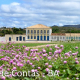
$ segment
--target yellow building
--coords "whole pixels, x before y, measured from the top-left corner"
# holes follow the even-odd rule
[[[50,41],[51,40],[51,36],[52,30],[51,28],[41,24],[36,24],[38,25],[31,26],[26,28],[26,37],[27,35],[26,40],[29,41],[27,40],[32,41]]]
[[[26,35],[14,34],[10,35],[12,34],[6,34],[5,36],[5,40],[10,41],[26,41]]]
[[[13,35],[9,34],[6,34],[5,37],[1,38],[3,40],[4,39],[8,41],[52,41],[50,40],[55,41],[64,41],[75,40],[79,41],[80,39],[80,33],[52,33],[52,28],[46,26],[41,24],[36,24],[38,25],[31,26],[26,28],[26,34],[24,35],[17,34],[15,35],[11,34]]]
[[[74,40],[79,41],[80,39],[80,33],[65,33],[66,39],[67,40]]]

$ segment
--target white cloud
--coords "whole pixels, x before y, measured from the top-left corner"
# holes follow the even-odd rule
[[[54,0],[39,0],[41,1],[35,0],[23,0],[25,1],[24,3],[20,3],[14,2],[10,4],[2,4],[0,7],[0,15],[1,19],[0,20],[1,21],[0,24],[1,27],[3,22],[5,26],[12,26],[10,27],[14,26],[18,27],[20,26],[22,27],[27,26],[25,27],[40,23],[41,24],[48,25],[46,26],[57,25],[73,24],[80,24],[79,22],[80,20],[80,0],[56,0],[52,1]]]

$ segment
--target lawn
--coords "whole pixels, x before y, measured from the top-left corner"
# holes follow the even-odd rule
[[[56,44],[54,43],[17,43],[12,45],[16,46],[20,46],[18,45],[22,46],[25,45],[23,46],[30,47],[37,46],[50,44]]]

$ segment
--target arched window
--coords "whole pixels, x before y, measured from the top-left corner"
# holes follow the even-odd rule
[[[19,40],[22,41],[22,36],[19,36]]]

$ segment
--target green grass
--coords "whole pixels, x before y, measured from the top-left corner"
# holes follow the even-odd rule
[[[25,45],[23,46],[30,47],[42,45],[52,44],[56,44],[54,43],[17,43],[12,45],[16,46],[20,46],[18,45],[22,46]]]
[[[0,47],[2,45],[0,42]]]

